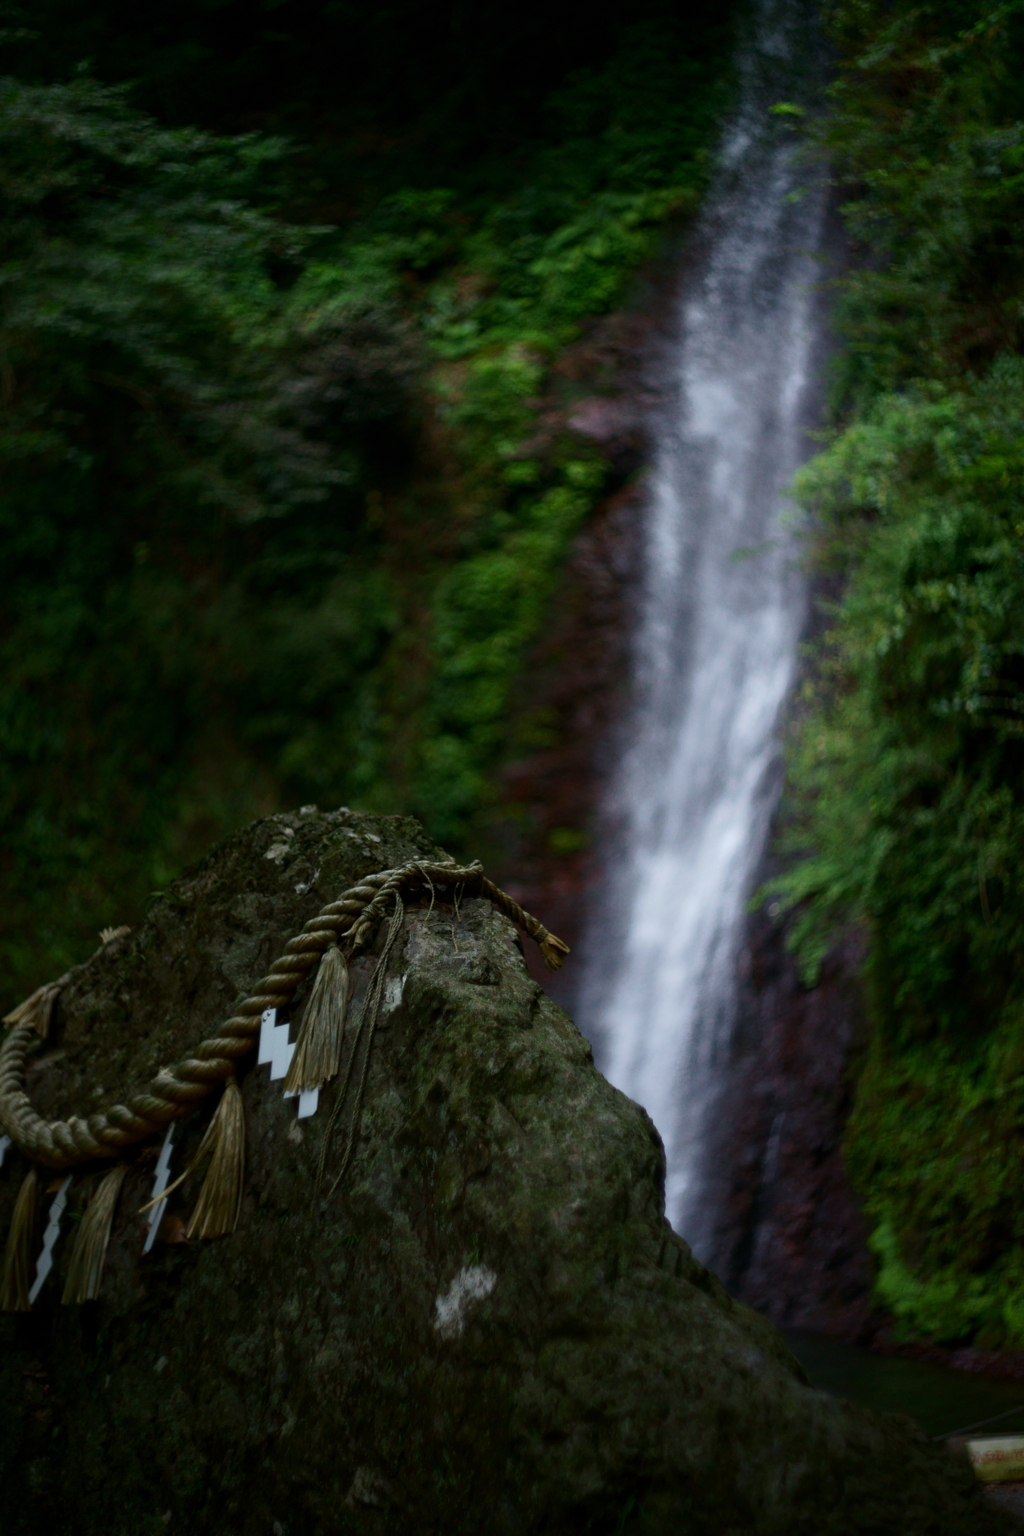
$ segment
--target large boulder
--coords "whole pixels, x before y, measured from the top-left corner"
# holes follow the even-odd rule
[[[69,1237],[34,1311],[1,1319],[0,1526],[6,1536],[139,1536],[167,1532],[261,1536],[621,1533],[778,1533],[979,1533],[1005,1530],[1005,1517],[982,1500],[968,1470],[906,1422],[859,1410],[813,1390],[774,1329],[730,1298],[664,1220],[662,1146],[648,1117],[597,1073],[586,1041],[528,974],[515,929],[483,899],[411,906],[389,965],[393,977],[374,1047],[353,1163],[332,1195],[314,1198],[316,1171],[337,1088],[325,1090],[317,1115],[304,1120],[255,1060],[241,1073],[249,1154],[239,1230],[215,1241],[178,1241],[197,1186],[192,1178],[173,1196],[161,1243],[144,1256],[142,1206],[152,1185],[156,1142],[133,1149],[113,1231],[101,1300],[76,1307],[59,1304]],[[409,820],[311,812],[269,818],[235,837],[157,900],[139,931],[107,947],[70,979],[28,1084],[35,1107],[53,1117],[103,1108],[214,1031],[295,931],[330,898],[369,872],[438,853]],[[179,1129],[174,1166],[182,1169],[213,1109],[209,1100]],[[9,1153],[0,1181],[5,1224],[26,1163]],[[368,953],[353,968],[356,1014],[375,959]],[[343,1116],[327,1150],[327,1175],[337,1169],[347,1128]],[[76,1180],[68,1212],[79,1210],[90,1180]]]

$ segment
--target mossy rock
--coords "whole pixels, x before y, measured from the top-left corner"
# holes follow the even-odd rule
[[[238,1232],[213,1242],[161,1242],[144,1257],[142,1206],[152,1185],[155,1142],[134,1150],[120,1202],[100,1301],[73,1308],[58,1304],[71,1227],[94,1180],[76,1177],[55,1270],[33,1312],[1,1319],[0,1525],[6,1536],[161,1536],[165,1532],[269,1536],[630,1534],[979,1533],[1014,1528],[984,1502],[968,1470],[906,1422],[856,1409],[813,1390],[774,1329],[730,1298],[663,1218],[663,1149],[648,1116],[599,1076],[584,1038],[528,975],[515,930],[481,899],[412,906],[390,961],[392,981],[372,1056],[353,1162],[334,1193],[314,1199],[315,1174],[336,1099],[329,1086],[314,1117],[297,1122],[295,1106],[253,1061],[241,1075],[248,1139],[246,1191]],[[415,822],[341,812],[270,817],[233,838],[156,902],[146,925],[84,965],[62,995],[52,1036],[28,1076],[39,1110],[60,1116],[110,1103],[211,1032],[310,915],[365,873],[436,852]],[[212,1112],[210,1102],[179,1127],[174,1164],[180,1169]],[[0,1177],[2,1216],[7,1220],[25,1162],[10,1154]],[[193,1177],[173,1197],[164,1233],[173,1239],[197,1192]],[[325,1154],[329,1185],[349,1128],[342,1113]],[[354,964],[356,1010],[375,960],[371,954]]]

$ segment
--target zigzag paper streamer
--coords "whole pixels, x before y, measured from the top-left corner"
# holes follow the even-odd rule
[[[162,1145],[155,1172],[152,1197],[161,1196],[168,1184],[172,1147],[173,1124],[169,1124]],[[143,1254],[149,1253],[152,1249],[167,1203],[163,1198],[150,1211],[148,1230],[143,1249]]]
[[[46,1279],[53,1268],[53,1250],[60,1232],[60,1223],[66,1204],[67,1196],[71,1181],[71,1176],[67,1176],[63,1181],[50,1206],[49,1217],[43,1238],[43,1247],[37,1262],[35,1278],[29,1293],[29,1304],[34,1304]]]
[[[261,1016],[261,1028],[257,1061],[258,1065],[270,1064],[270,1081],[282,1080],[286,1075],[296,1047],[289,1039],[289,1023],[277,1024],[277,1008],[268,1008]],[[285,1094],[286,1098],[298,1097],[297,1119],[302,1119],[314,1114],[318,1106],[319,1088],[297,1094],[290,1092]]]

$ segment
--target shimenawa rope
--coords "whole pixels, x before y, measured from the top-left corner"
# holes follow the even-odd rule
[[[483,896],[536,940],[548,969],[559,969],[569,948],[485,876],[478,861],[465,866],[443,861],[414,862],[368,876],[323,908],[288,944],[265,976],[214,1036],[198,1044],[192,1055],[159,1071],[146,1088],[105,1111],[61,1121],[45,1121],[33,1108],[23,1087],[26,1056],[34,1035],[46,1036],[55,998],[74,972],[41,988],[3,1020],[13,1026],[0,1051],[0,1126],[25,1155],[56,1170],[110,1157],[191,1112],[193,1105],[234,1074],[236,1062],[253,1049],[264,1010],[285,1006],[328,947],[345,939],[352,952],[366,944],[393,902],[439,885],[460,887]],[[104,943],[120,936],[120,930],[104,931]]]

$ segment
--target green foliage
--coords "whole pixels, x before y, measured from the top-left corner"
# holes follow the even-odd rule
[[[614,112],[621,126],[614,148],[623,164],[641,169],[681,132],[700,145],[707,88],[722,71],[731,6],[719,7],[712,17],[667,0],[608,0],[598,8],[581,0],[520,0],[513,16],[495,6],[468,10],[461,0],[439,0],[428,8],[414,0],[390,0],[386,6],[357,5],[348,0],[279,0],[256,11],[244,0],[153,0],[144,7],[103,0],[84,8],[80,0],[0,0],[10,72],[29,82],[66,78],[84,59],[102,82],[132,81],[134,104],[166,123],[286,134],[295,144],[294,172],[281,181],[292,207],[337,224],[369,211],[390,195],[442,185],[458,188],[459,207],[479,214],[532,181],[537,153],[576,140],[586,177],[586,135],[600,141]],[[632,40],[639,26],[656,42],[641,54]],[[570,112],[560,106],[567,80],[572,80]]]
[[[998,349],[1021,349],[1024,289],[1024,14],[1017,3],[981,8],[976,0],[885,6],[869,0],[842,0],[831,8],[832,35],[847,57],[833,88],[824,138],[832,163],[854,195],[844,206],[847,226],[862,259],[844,286],[841,316],[846,344],[839,379],[841,395],[865,403],[874,393],[913,378],[958,377],[966,369],[983,369]]]
[[[1024,1016],[1019,1008],[1004,1010],[996,1025],[969,1049],[962,1043],[937,1040],[900,1046],[876,1036],[858,1087],[857,1105],[849,1128],[848,1167],[866,1197],[866,1210],[876,1223],[871,1243],[880,1261],[877,1289],[880,1300],[893,1312],[905,1336],[924,1335],[946,1340],[974,1339],[988,1348],[1024,1340],[1024,1249],[1019,1216],[1024,1188]]]
[[[1024,741],[1024,361],[1004,357],[984,379],[955,392],[939,384],[877,401],[798,477],[798,491],[828,527],[828,551],[847,582],[806,696],[814,709],[796,747],[795,772],[811,807],[814,852],[785,877],[784,889],[795,901],[814,897],[796,919],[795,936],[809,967],[814,968],[842,914],[873,923],[878,1011],[903,1039],[921,1030],[967,1031],[1017,990],[1024,956],[1024,885],[1018,871],[1024,812],[1020,795]]]
[[[515,528],[496,545],[459,562],[439,584],[434,605],[434,640],[437,663],[431,707],[431,729],[426,737],[414,804],[434,825],[457,832],[487,795],[486,773],[506,737],[510,688],[521,670],[523,655],[545,619],[568,541],[590,511],[606,475],[599,460],[570,459],[560,464],[554,484],[541,496],[527,501]]]
[[[833,34],[846,53],[822,136],[851,193],[845,216],[863,258],[844,286],[839,309],[847,340],[835,394],[845,425],[798,479],[798,494],[813,515],[818,566],[843,596],[831,604],[792,747],[790,851],[800,856],[776,885],[809,979],[839,925],[853,921],[869,935],[868,982],[873,1034],[848,1132],[848,1165],[876,1227],[880,1296],[910,1332],[997,1342],[1024,1338],[1024,1234],[1020,1227],[1021,1112],[1024,1107],[1024,440],[1022,169],[1024,165],[1024,38],[1018,6],[983,14],[974,5],[885,6],[857,1],[833,9]]]
[[[605,489],[608,468],[596,450],[545,424],[576,386],[556,383],[551,365],[595,316],[619,301],[633,269],[700,196],[725,83],[726,25],[680,22],[657,4],[589,30],[585,45],[553,27],[553,55],[519,71],[498,112],[458,61],[444,60],[453,87],[442,103],[418,76],[423,60],[373,57],[373,19],[318,11],[310,31],[292,0],[277,16],[298,57],[320,26],[346,29],[368,63],[336,117],[337,75],[319,59],[301,91],[266,99],[265,39],[238,29],[216,40],[205,7],[161,17],[94,8],[87,24],[101,76],[132,76],[163,122],[132,109],[124,90],[77,73],[68,84],[47,84],[76,54],[83,17],[47,0],[41,13],[11,19],[46,29],[6,41],[24,76],[0,87],[0,365],[4,491],[0,511],[7,580],[0,610],[0,714],[6,749],[0,773],[0,943],[12,998],[89,950],[100,924],[135,919],[148,897],[215,837],[280,804],[312,800],[418,813],[454,847],[470,833],[510,739],[512,693],[547,614],[567,545]],[[315,143],[175,127],[192,108],[219,124],[252,120],[255,90],[273,124],[301,122]]]
[[[127,110],[121,92],[81,80],[69,86],[30,88],[8,79],[0,84],[3,310],[3,363],[7,379],[3,452],[33,480],[43,463],[81,487],[96,472],[103,447],[84,425],[98,391],[110,394],[106,416],[119,416],[118,432],[133,409],[142,434],[135,451],[174,466],[178,489],[252,520],[321,496],[339,471],[326,468],[323,453],[281,424],[261,349],[274,342],[275,304],[266,259],[274,252],[295,256],[296,232],[259,214],[245,200],[261,163],[282,153],[281,146],[263,139],[218,140],[187,130],[167,131]]]
[[[350,738],[344,717],[389,620],[380,581],[354,580],[345,558],[355,535],[345,524],[343,490],[356,475],[352,454],[317,429],[330,382],[337,387],[337,328],[309,321],[298,368],[285,305],[271,278],[274,262],[300,254],[299,235],[246,200],[264,162],[282,153],[277,143],[166,130],[126,108],[123,95],[83,79],[66,86],[0,85],[0,273],[0,355],[4,382],[2,531],[6,577],[0,643],[0,710],[5,746],[0,786],[4,838],[3,944],[12,970],[66,964],[80,932],[132,910],[209,839],[268,802],[270,775],[315,750],[308,740],[329,697],[333,716],[325,731]]]
[[[551,365],[587,322],[617,303],[631,274],[654,247],[668,220],[688,214],[698,203],[711,163],[707,145],[725,95],[721,74],[710,79],[698,52],[680,51],[663,28],[643,23],[627,33],[616,56],[603,70],[582,70],[546,103],[554,141],[536,148],[520,187],[500,197],[461,202],[457,186],[403,191],[385,198],[340,238],[333,259],[312,264],[296,285],[289,304],[296,315],[312,297],[320,307],[377,301],[406,285],[406,300],[434,363],[426,378],[426,400],[458,467],[449,492],[455,502],[456,551],[441,540],[419,558],[437,562],[425,592],[433,666],[411,701],[417,727],[404,744],[402,760],[369,789],[366,803],[383,809],[393,803],[398,781],[403,805],[421,816],[434,836],[458,847],[489,800],[492,769],[509,740],[509,702],[526,655],[542,626],[569,542],[602,494],[608,473],[597,451],[564,436],[541,444],[537,414],[549,399]]]
[[[857,920],[870,930],[869,980],[874,1036],[847,1134],[850,1171],[877,1226],[880,1297],[911,1329],[945,1338],[980,1336],[990,1344],[1024,1337],[1024,1248],[1017,1215],[1024,1192],[1024,919],[1022,752],[1024,721],[1024,360],[1003,358],[980,381],[957,393],[939,385],[880,399],[802,473],[800,491],[827,524],[829,549],[847,581],[813,681],[805,689],[809,713],[794,748],[792,771],[804,811],[791,836],[794,847],[812,848],[778,884],[786,902],[796,906],[793,935],[811,975],[839,922]]]

